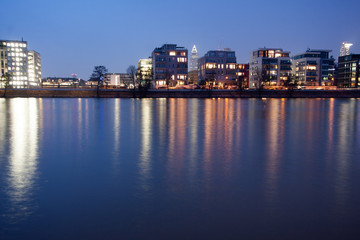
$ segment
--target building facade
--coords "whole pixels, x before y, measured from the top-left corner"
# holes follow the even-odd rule
[[[0,54],[1,76],[6,73],[10,73],[9,86],[13,88],[25,88],[29,86],[28,73],[28,57],[27,42],[23,41],[16,41],[0,40]]]
[[[291,61],[289,56],[290,52],[284,51],[280,48],[261,48],[250,53],[249,74],[249,88],[259,88],[263,86],[281,86],[286,84],[289,80],[291,76]]]
[[[198,69],[198,59],[199,57],[195,44],[192,49],[190,57],[190,61],[189,72],[192,71],[197,71]]]
[[[187,84],[188,64],[188,50],[183,47],[179,47],[175,44],[165,44],[159,48],[155,48],[152,54],[153,76],[153,80],[156,87],[167,86],[174,87],[178,85],[182,85]]]
[[[201,85],[206,85],[211,86],[217,88],[225,88],[231,85],[236,85],[237,74],[236,63],[236,59],[235,52],[229,49],[225,48],[224,50],[216,50],[208,51],[204,56],[199,59],[198,64],[199,62],[198,69],[198,83]]]
[[[105,73],[103,77],[103,83],[105,86],[118,87],[127,87],[132,86],[134,85],[134,81],[129,74],[125,73]]]
[[[238,84],[237,84],[241,89],[248,88],[249,88],[249,64],[238,64],[236,65],[237,71],[237,78]]]
[[[81,79],[77,78],[56,77],[55,77],[50,77],[42,79],[42,86],[45,87],[75,87],[79,85]]]
[[[303,86],[333,86],[335,78],[335,59],[329,56],[330,50],[313,50],[309,49],[305,52],[294,56],[292,58],[293,74],[294,74],[296,83]]]
[[[360,54],[350,54],[352,55],[341,56],[339,57],[338,62],[337,86],[341,88],[360,88]]]
[[[340,56],[343,56],[350,55],[350,47],[354,44],[346,42],[342,42],[342,44],[340,50]]]
[[[29,86],[33,87],[37,87],[41,85],[41,59],[40,54],[35,51],[28,51],[28,74]]]
[[[198,62],[199,56],[195,45],[194,45],[191,52],[190,57],[190,62],[188,76],[188,83],[191,84],[197,84],[198,82]]]
[[[153,69],[152,58],[148,58],[146,59],[140,59],[138,63],[137,76],[138,81],[143,87],[146,83],[147,84],[153,85],[152,81],[153,79]]]
[[[28,51],[28,45],[26,41],[0,40],[0,77],[5,76],[5,74],[9,74],[9,86],[12,88],[18,88],[39,87],[41,83],[41,58],[39,53],[34,51]]]

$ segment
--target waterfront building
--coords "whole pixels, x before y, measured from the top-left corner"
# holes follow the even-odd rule
[[[41,82],[41,58],[39,53],[35,51],[28,51],[28,74],[29,86],[36,87],[40,86]]]
[[[124,87],[129,86],[134,84],[133,78],[128,74],[126,73],[105,73],[103,77],[103,85],[107,86],[118,87]],[[91,80],[89,83],[92,84]],[[97,85],[96,83],[95,85]]]
[[[152,58],[148,58],[146,59],[140,59],[138,63],[137,76],[138,81],[139,81],[142,85],[151,83],[153,79],[152,74],[153,76],[152,70],[153,67],[152,62]]]
[[[259,88],[262,86],[281,86],[286,84],[286,82],[290,80],[291,72],[291,63],[289,55],[291,53],[280,48],[260,48],[255,50],[250,53],[249,74],[249,88]]]
[[[340,49],[340,56],[345,56],[350,54],[350,48],[353,44],[352,43],[344,42],[343,42]]]
[[[249,64],[236,64],[237,74],[237,78],[238,84],[237,84],[241,89],[248,88],[249,88]]]
[[[292,58],[293,74],[294,74],[296,83],[303,86],[334,86],[335,66],[335,60],[333,57],[329,57],[330,50],[309,49],[305,52],[294,56]]]
[[[217,88],[225,88],[231,85],[236,85],[237,74],[236,65],[236,60],[235,51],[231,51],[228,47],[223,50],[212,50],[207,52],[204,56],[200,58],[198,62],[199,64],[198,69],[199,73],[198,78],[198,83],[201,85],[206,85]]]
[[[9,86],[15,88],[24,88],[29,86],[28,73],[28,58],[27,41],[18,41],[0,40],[0,65],[1,77],[6,73],[10,73]]]
[[[41,58],[39,53],[35,51],[28,51],[28,45],[26,41],[0,40],[0,77],[5,75],[7,72],[9,75],[9,86],[13,88],[21,88],[36,87],[40,86],[41,82]]]
[[[80,78],[76,78],[58,77],[49,77],[42,79],[42,86],[45,87],[75,87],[79,85],[81,80]]]
[[[337,86],[341,88],[360,88],[360,54],[349,54],[351,55],[341,56],[338,59],[338,69]]]
[[[188,50],[183,47],[179,47],[175,44],[165,44],[159,48],[155,48],[152,53],[153,75],[153,79],[156,87],[167,86],[174,87],[178,85],[183,85],[187,83],[188,65]]]

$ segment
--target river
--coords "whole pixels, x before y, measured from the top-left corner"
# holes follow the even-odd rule
[[[12,98],[0,100],[0,239],[357,239],[360,234],[360,99],[95,99]]]

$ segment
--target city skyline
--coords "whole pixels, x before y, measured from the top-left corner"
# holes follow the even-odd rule
[[[75,73],[84,80],[88,79],[95,65],[104,65],[112,72],[125,72],[129,65],[137,65],[138,60],[149,57],[154,48],[165,43],[173,43],[191,50],[195,43],[201,58],[207,51],[228,48],[235,51],[239,63],[249,63],[249,52],[262,47],[287,49],[293,56],[308,49],[330,49],[335,59],[340,55],[341,42],[347,41],[354,44],[351,49],[352,54],[360,52],[360,33],[354,30],[353,24],[345,24],[358,20],[356,11],[360,6],[359,1],[348,1],[347,5],[332,1],[327,1],[290,3],[283,1],[246,1],[242,2],[230,1],[220,5],[212,1],[183,2],[181,9],[178,4],[161,1],[154,3],[139,1],[135,4],[128,1],[121,2],[109,1],[102,3],[98,1],[55,2],[35,1],[29,2],[17,0],[3,3],[5,11],[0,17],[3,26],[0,30],[0,39],[19,40],[23,39],[29,43],[29,49],[35,49],[42,55],[42,77],[60,76],[65,77]],[[271,26],[263,24],[268,22]]]

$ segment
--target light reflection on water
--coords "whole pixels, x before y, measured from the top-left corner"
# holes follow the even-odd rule
[[[16,222],[32,214],[36,209],[36,204],[32,201],[36,192],[36,180],[38,176],[37,168],[39,151],[38,153],[39,135],[39,104],[41,104],[41,100],[33,99],[15,99],[8,104],[9,109],[8,114],[10,124],[8,125],[10,134],[9,141],[9,147],[10,151],[9,156],[9,164],[7,168],[7,176],[5,189],[9,204],[4,214],[12,221]]]
[[[153,124],[151,108],[152,108],[152,100],[146,99],[141,106],[141,121],[140,126],[141,138],[140,153],[139,172],[142,177],[142,181],[141,186],[144,190],[149,191],[150,189],[150,185],[148,182],[150,178],[151,170],[151,145],[155,143],[151,140],[152,132],[152,124]]]
[[[146,236],[187,239],[191,236],[204,236],[209,239],[222,237],[245,236],[249,238],[263,238],[270,235],[279,238],[303,239],[328,231],[334,236],[340,236],[342,232],[359,233],[353,222],[360,214],[357,200],[360,196],[357,184],[360,176],[359,168],[360,100],[348,99],[122,99],[0,99],[0,211],[2,224],[19,224],[18,235],[42,238],[36,227],[46,223],[44,234],[57,238],[53,233],[64,231],[75,238],[91,238],[97,231],[110,238],[142,238]],[[55,213],[58,223],[52,223],[50,212]],[[67,227],[76,223],[80,230]],[[335,225],[340,217],[343,224]],[[191,227],[200,223],[197,229]],[[314,227],[306,227],[306,223]]]

